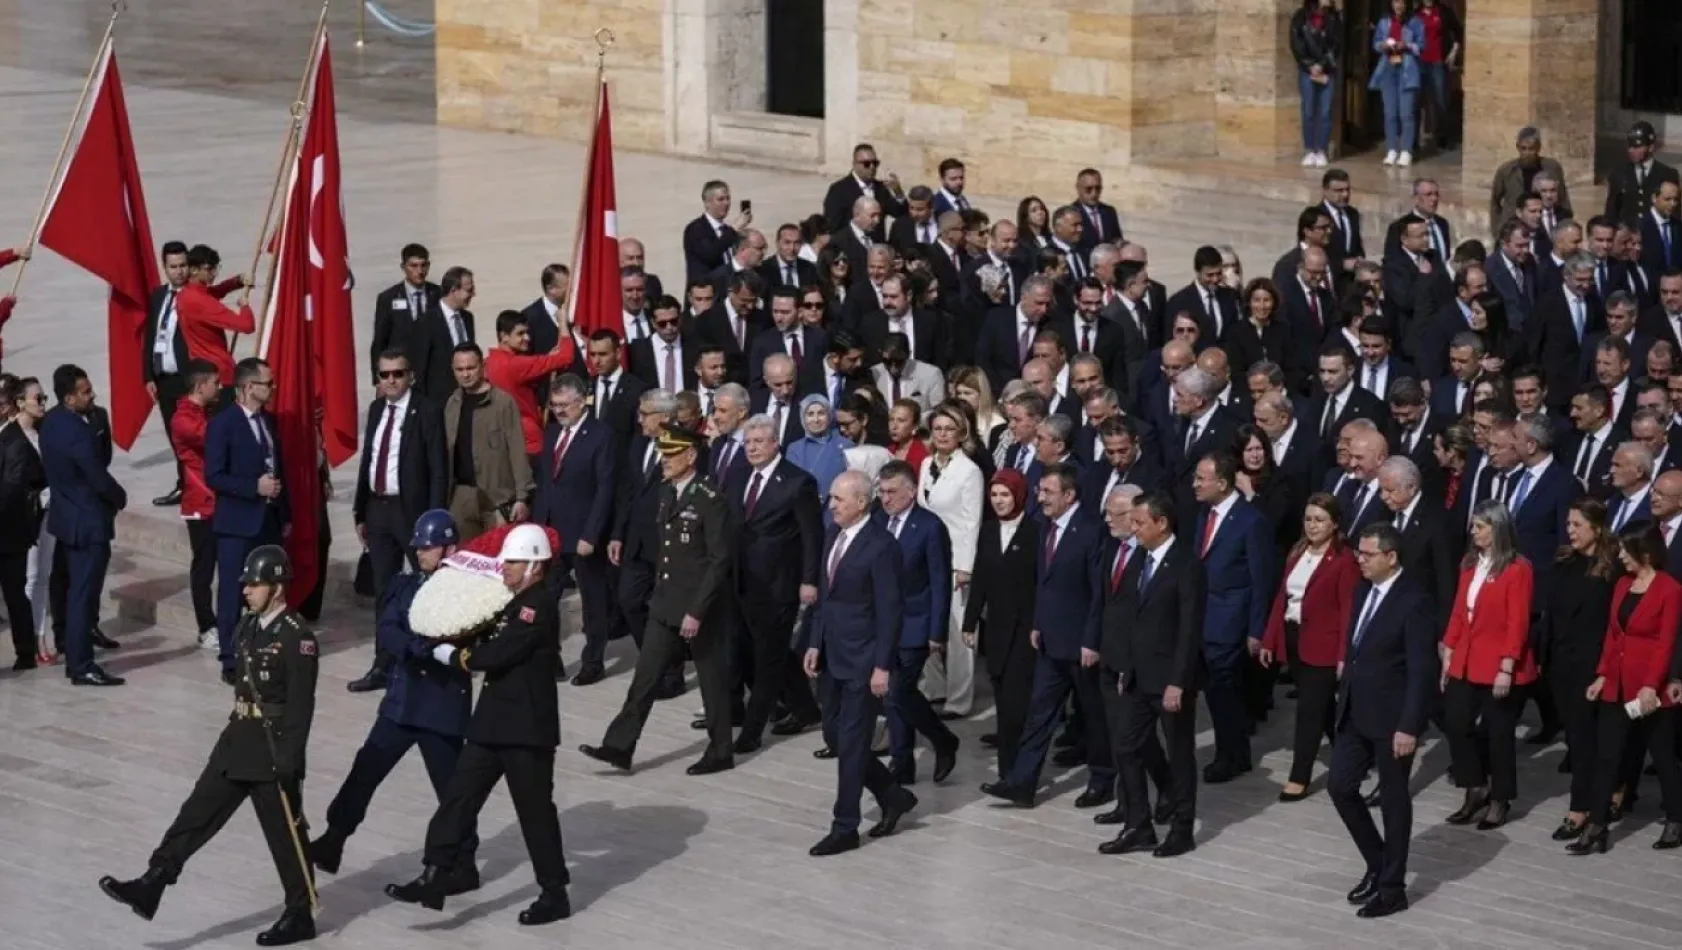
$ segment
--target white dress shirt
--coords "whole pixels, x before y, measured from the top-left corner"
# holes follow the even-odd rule
[[[373,436],[373,445],[375,456],[371,464],[369,477],[371,490],[379,483],[372,466],[381,464],[379,452],[389,427],[391,441],[389,453],[384,459],[386,496],[397,496],[400,491],[400,457],[403,434],[403,425],[413,392],[406,390],[402,397],[394,403],[388,401],[382,406]]]

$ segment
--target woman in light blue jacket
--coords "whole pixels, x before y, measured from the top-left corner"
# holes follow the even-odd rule
[[[1379,20],[1372,40],[1377,62],[1368,87],[1380,92],[1383,104],[1387,151],[1384,165],[1407,166],[1411,164],[1416,130],[1416,101],[1421,82],[1419,55],[1425,39],[1423,26],[1413,14],[1411,0],[1390,0],[1391,12]]]

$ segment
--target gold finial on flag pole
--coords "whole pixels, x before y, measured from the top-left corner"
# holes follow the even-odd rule
[[[598,48],[598,73],[605,71],[605,58],[610,49],[615,45],[616,37],[612,30],[604,26],[596,30],[593,35]]]

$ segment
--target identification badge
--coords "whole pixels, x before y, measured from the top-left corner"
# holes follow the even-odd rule
[[[401,310],[406,311],[410,309],[408,298],[399,296],[391,301],[391,308],[394,310]]]

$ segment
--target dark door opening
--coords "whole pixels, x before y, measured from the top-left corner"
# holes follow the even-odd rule
[[[822,119],[825,112],[823,0],[766,0],[767,80],[767,111],[774,114],[808,117]]]
[[[1625,109],[1666,113],[1682,112],[1682,19],[1673,5],[1645,0],[1624,0],[1622,7],[1622,52],[1620,68],[1621,104]]]

